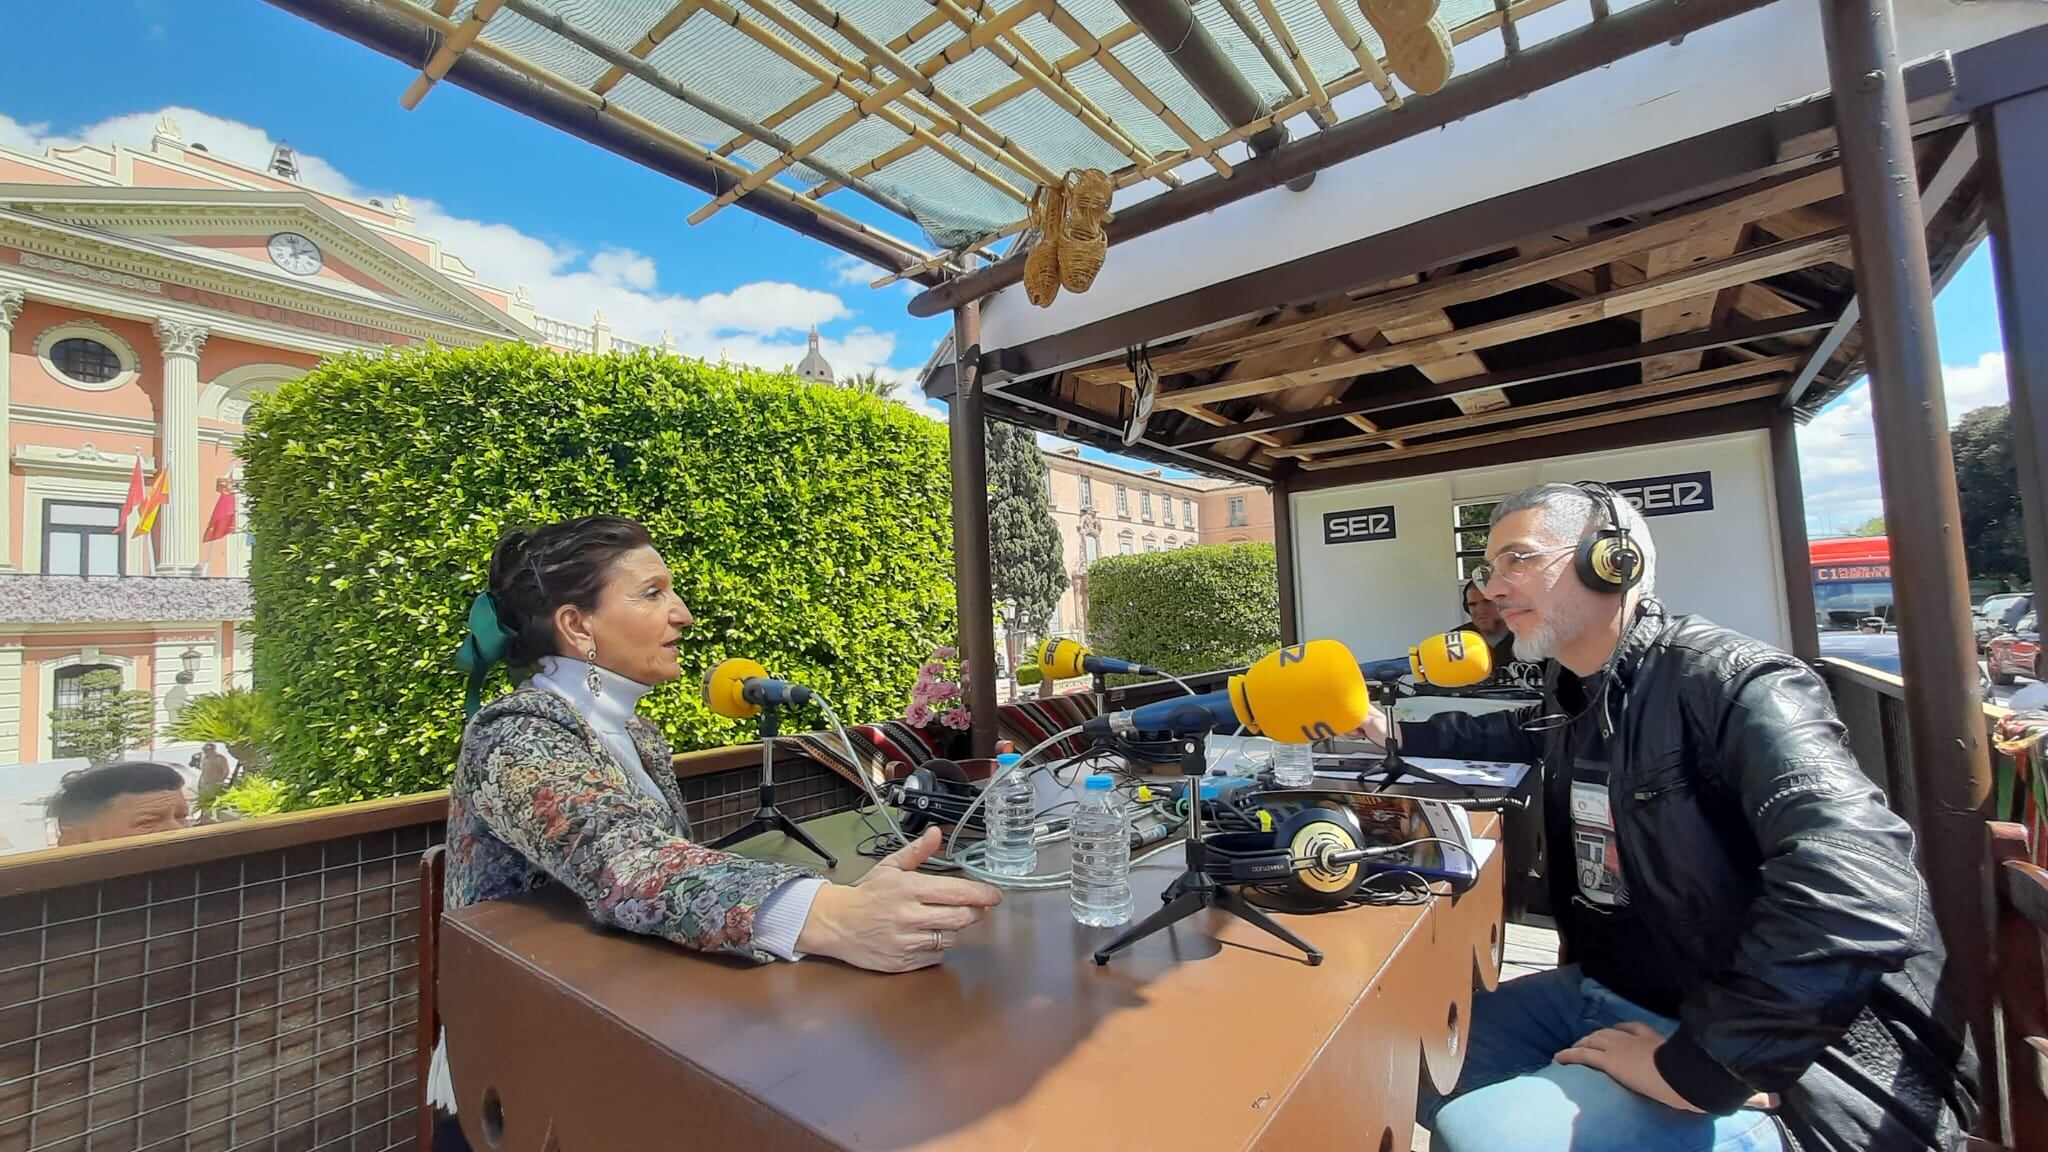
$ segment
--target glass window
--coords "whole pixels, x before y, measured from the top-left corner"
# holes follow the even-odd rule
[[[1497,500],[1463,502],[1454,506],[1454,555],[1456,571],[1461,582],[1471,578],[1472,570],[1483,564],[1491,519]]]
[[[1092,563],[1098,558],[1099,550],[1099,541],[1096,536],[1090,535],[1082,538],[1085,563]]]
[[[43,570],[44,574],[87,576],[119,576],[125,571],[120,529],[121,512],[119,506],[53,502],[45,503],[43,542]]]
[[[1153,509],[1152,494],[1148,491],[1140,493],[1141,509],[1141,518],[1149,523],[1153,518]]]
[[[1227,522],[1229,526],[1244,526],[1248,524],[1244,496],[1233,496],[1228,499]]]
[[[1079,478],[1080,508],[1085,509],[1092,509],[1094,506],[1091,477],[1084,475]]]
[[[1127,518],[1130,514],[1129,509],[1128,490],[1122,485],[1116,485],[1116,511],[1118,516]]]
[[[1144,551],[1148,553],[1153,553],[1159,551],[1157,536],[1148,533],[1144,538]]]
[[[89,674],[102,671],[117,671],[113,666],[104,664],[80,664],[58,669],[53,676],[55,710],[60,712],[79,707],[87,699],[87,692],[81,681]],[[55,758],[69,758],[86,754],[58,740],[53,741],[52,753]],[[108,690],[102,690],[94,695],[106,695]]]
[[[1135,549],[1133,540],[1129,535],[1125,535],[1119,538],[1119,553],[1122,555],[1132,555]]]
[[[1163,522],[1168,526],[1175,526],[1174,501],[1170,496],[1163,496],[1162,503]]]
[[[1183,500],[1183,524],[1189,528],[1194,528],[1196,524],[1195,506],[1191,500]]]
[[[114,379],[124,370],[119,356],[113,349],[97,340],[81,337],[71,337],[59,341],[50,347],[49,358],[58,371],[75,382],[86,384],[98,384]]]

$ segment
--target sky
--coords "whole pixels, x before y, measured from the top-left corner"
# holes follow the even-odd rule
[[[909,317],[910,285],[868,288],[880,271],[742,210],[725,210],[695,228],[684,220],[706,197],[674,181],[443,83],[410,113],[397,102],[415,72],[258,0],[72,0],[63,4],[10,4],[6,23],[15,45],[76,45],[79,27],[93,29],[91,70],[71,50],[16,52],[0,75],[0,146],[36,151],[52,144],[121,142],[146,148],[153,124],[168,110],[187,139],[231,158],[262,165],[279,139],[293,144],[309,185],[356,196],[408,196],[422,232],[436,236],[489,283],[529,289],[539,312],[584,324],[601,309],[619,336],[651,342],[667,330],[685,353],[779,367],[800,360],[809,327],[819,327],[825,356],[841,376],[871,370],[901,382],[898,397],[937,419],[943,412],[910,384],[949,324]],[[1801,431],[1801,463],[1811,532],[1847,532],[1881,511],[1867,385],[1858,384]],[[1972,408],[2005,401],[2004,371],[1987,247],[1978,250],[1936,301],[1950,422]],[[850,214],[908,237],[914,226],[843,194],[830,201]],[[1091,447],[1089,458],[1116,461]]]

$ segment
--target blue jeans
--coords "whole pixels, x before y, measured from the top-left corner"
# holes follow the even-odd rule
[[[1430,1127],[1434,1152],[1783,1152],[1784,1146],[1774,1122],[1763,1112],[1745,1109],[1725,1118],[1678,1110],[1633,1092],[1595,1068],[1554,1063],[1553,1056],[1589,1033],[1628,1021],[1641,1021],[1669,1036],[1678,1022],[1640,1008],[1569,965],[1502,983],[1495,992],[1477,994],[1472,1006],[1469,1048],[1456,1091],[1441,1099],[1425,1085],[1417,1116]]]

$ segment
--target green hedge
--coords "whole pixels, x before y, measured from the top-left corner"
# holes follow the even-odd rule
[[[251,512],[257,679],[274,695],[279,713],[272,770],[300,805],[336,803],[443,785],[460,742],[463,677],[452,665],[470,599],[484,588],[490,550],[504,527],[598,513],[629,515],[648,525],[697,621],[683,647],[684,682],[655,691],[641,709],[683,750],[748,739],[752,724],[716,717],[699,703],[689,673],[732,655],[753,656],[778,674],[824,689],[848,722],[898,716],[922,657],[954,633],[946,431],[899,404],[768,373],[659,356],[567,355],[519,344],[468,350],[427,349],[332,360],[256,405],[242,447]]]
[[[1087,631],[1089,644],[1104,653],[1185,675],[1244,665],[1272,650],[1279,642],[1279,612],[1275,547],[1269,543],[1245,543],[1103,558],[1088,566]]]

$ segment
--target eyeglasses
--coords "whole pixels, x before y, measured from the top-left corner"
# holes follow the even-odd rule
[[[1577,545],[1564,545],[1556,547],[1525,552],[1503,551],[1491,560],[1476,566],[1471,572],[1472,579],[1478,581],[1482,588],[1498,577],[1510,583],[1518,584],[1526,580],[1532,570],[1532,562],[1541,557],[1549,556],[1574,550]]]

